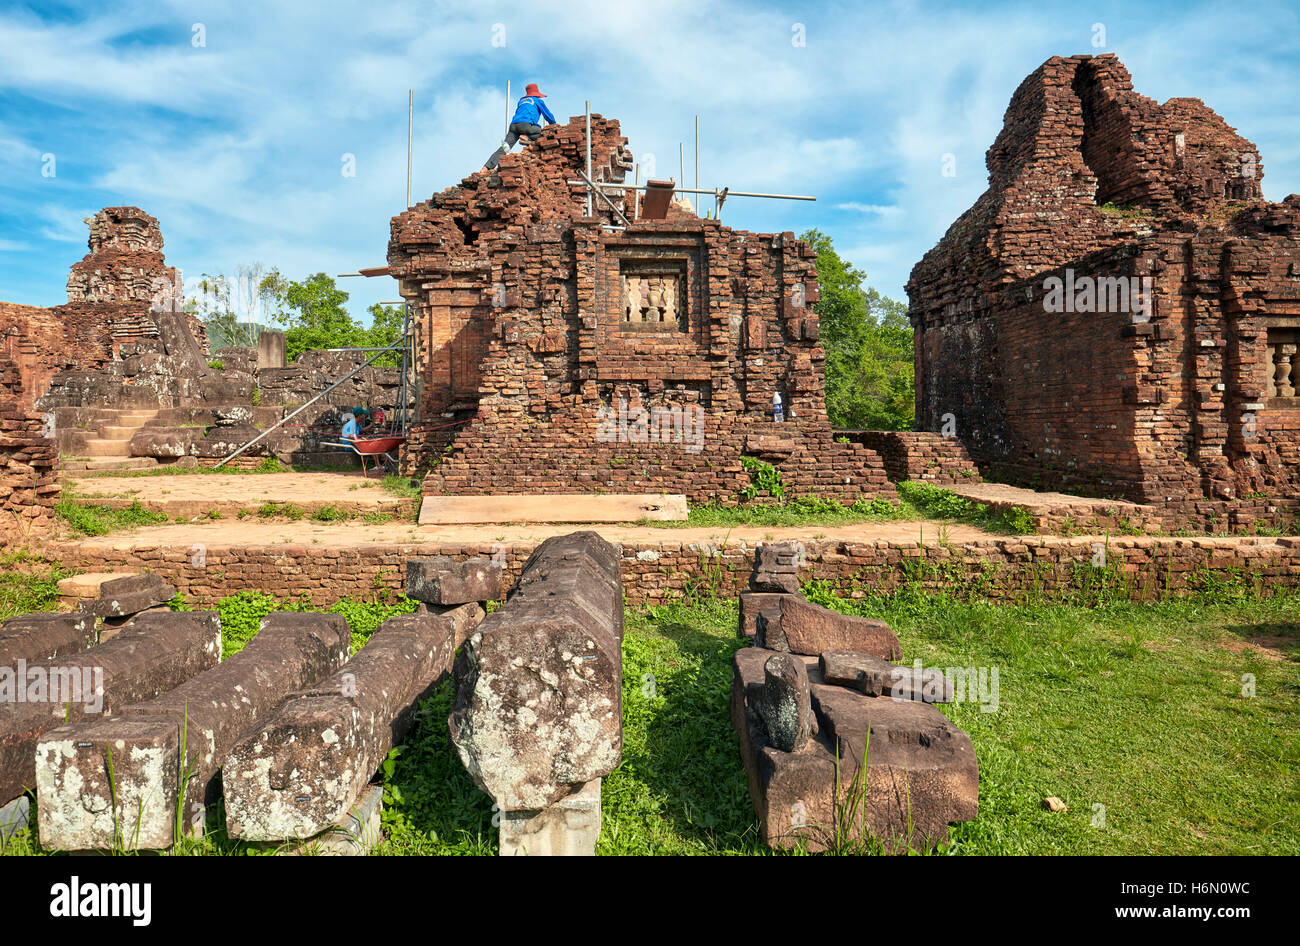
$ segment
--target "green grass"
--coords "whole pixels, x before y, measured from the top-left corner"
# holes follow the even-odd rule
[[[56,565],[53,569],[36,568],[31,571],[9,570],[16,562],[0,560],[0,585],[0,620],[6,620],[17,615],[52,610],[57,607],[59,599],[58,581],[69,574]]]
[[[55,513],[76,532],[88,536],[99,536],[143,525],[150,525],[169,521],[166,514],[152,512],[134,500],[129,507],[115,508],[108,505],[91,503],[65,497],[55,507]]]
[[[885,619],[898,631],[906,658],[939,667],[998,667],[998,711],[985,713],[977,702],[940,707],[972,739],[980,765],[980,816],[953,829],[945,854],[1300,854],[1300,728],[1295,725],[1300,678],[1300,593],[1258,597],[1243,585],[1224,581],[1195,597],[1148,604],[1102,601],[1090,607],[1037,601],[1013,606],[905,591],[889,597],[838,598],[820,584],[806,588],[812,598],[841,610]],[[624,747],[622,764],[604,780],[601,854],[764,853],[728,715],[731,656],[738,647],[735,603],[706,600],[627,610],[624,649]],[[446,723],[453,692],[447,683],[421,706],[412,733],[383,765],[385,854],[491,854],[497,848],[491,801],[474,787],[450,743]],[[219,602],[228,656],[243,646],[272,609],[307,609],[306,604],[246,593]],[[329,609],[348,618],[358,648],[388,615],[410,610],[412,603],[398,595],[378,594],[373,601],[341,601]],[[35,580],[25,574],[0,581],[5,607],[53,605],[52,575]],[[181,854],[264,853],[224,837],[219,812],[211,813],[209,836],[182,844]],[[17,837],[6,853],[39,853],[28,833]],[[1040,807],[1048,794],[1063,798],[1070,810],[1052,815]],[[1264,653],[1244,645],[1253,636],[1269,639]],[[1242,696],[1246,674],[1254,675],[1254,696]]]
[[[381,482],[382,487],[391,494],[400,498],[412,498],[417,499],[421,497],[421,484],[419,479],[412,480],[408,477],[390,474],[385,476]]]

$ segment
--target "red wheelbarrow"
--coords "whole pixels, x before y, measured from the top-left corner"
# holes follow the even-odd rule
[[[366,457],[376,458],[382,457],[384,461],[383,465],[396,472],[398,463],[391,453],[406,441],[406,436],[387,436],[385,437],[367,437],[337,442],[322,442],[322,446],[334,446],[350,449],[361,458],[363,477],[368,477],[366,470]],[[374,465],[377,470],[382,466],[377,458]]]

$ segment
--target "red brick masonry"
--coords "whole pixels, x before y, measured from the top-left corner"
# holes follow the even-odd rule
[[[993,600],[1017,600],[1036,593],[1053,599],[1087,591],[1106,580],[1134,599],[1184,594],[1202,588],[1207,577],[1239,578],[1276,588],[1300,586],[1300,538],[1227,537],[1185,538],[1142,536],[1109,539],[1042,537],[996,537],[952,546],[906,542],[847,543],[835,540],[806,541],[801,579],[824,579],[845,594],[861,596],[867,589],[894,590],[906,583]],[[345,596],[369,600],[380,589],[402,591],[407,558],[443,554],[458,559],[504,553],[508,585],[514,581],[535,544],[495,545],[380,545],[345,548],[314,546],[205,547],[204,568],[193,565],[193,547],[143,546],[127,550],[106,550],[71,543],[48,550],[67,567],[84,571],[151,570],[198,602],[209,603],[241,590],[259,591],[285,598],[305,597],[316,605],[328,605]],[[623,546],[621,554],[626,601],[635,604],[674,600],[692,591],[733,596],[745,589],[753,566],[754,548],[675,542],[668,536],[660,542]]]

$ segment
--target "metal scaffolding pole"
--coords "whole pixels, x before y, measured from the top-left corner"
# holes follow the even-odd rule
[[[678,193],[688,193],[712,195],[718,196],[724,193],[726,198],[737,197],[748,197],[813,201],[817,200],[816,196],[735,191],[728,188],[717,189],[695,188],[690,188],[675,186],[674,191]],[[645,191],[649,189],[648,185],[630,185],[606,182],[595,182],[593,186],[599,189],[604,189]],[[576,180],[569,183],[578,184],[585,182]]]
[[[399,344],[406,345],[406,340],[404,337],[401,341],[378,351],[363,363],[350,371],[347,374],[273,425],[214,465],[213,469],[218,469],[270,434],[349,379],[363,369],[371,364],[386,352],[396,349]]]
[[[406,208],[411,207],[412,175],[413,126],[413,88],[408,93],[408,149],[406,199]]]
[[[695,175],[694,184],[695,188],[699,189],[699,115],[695,116]]]
[[[588,99],[585,104],[585,137],[586,159],[586,179],[590,180],[592,171],[591,160],[591,118],[590,103]],[[590,189],[586,199],[586,216],[591,217],[594,209]]]

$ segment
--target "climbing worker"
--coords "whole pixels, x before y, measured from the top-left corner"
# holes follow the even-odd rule
[[[521,137],[535,138],[542,130],[541,119],[545,118],[548,124],[557,124],[556,120],[544,102],[545,95],[541,93],[536,83],[529,83],[526,88],[526,95],[520,98],[506,136],[502,144],[487,161],[483,170],[491,170],[496,168],[501,157],[510,151]]]

